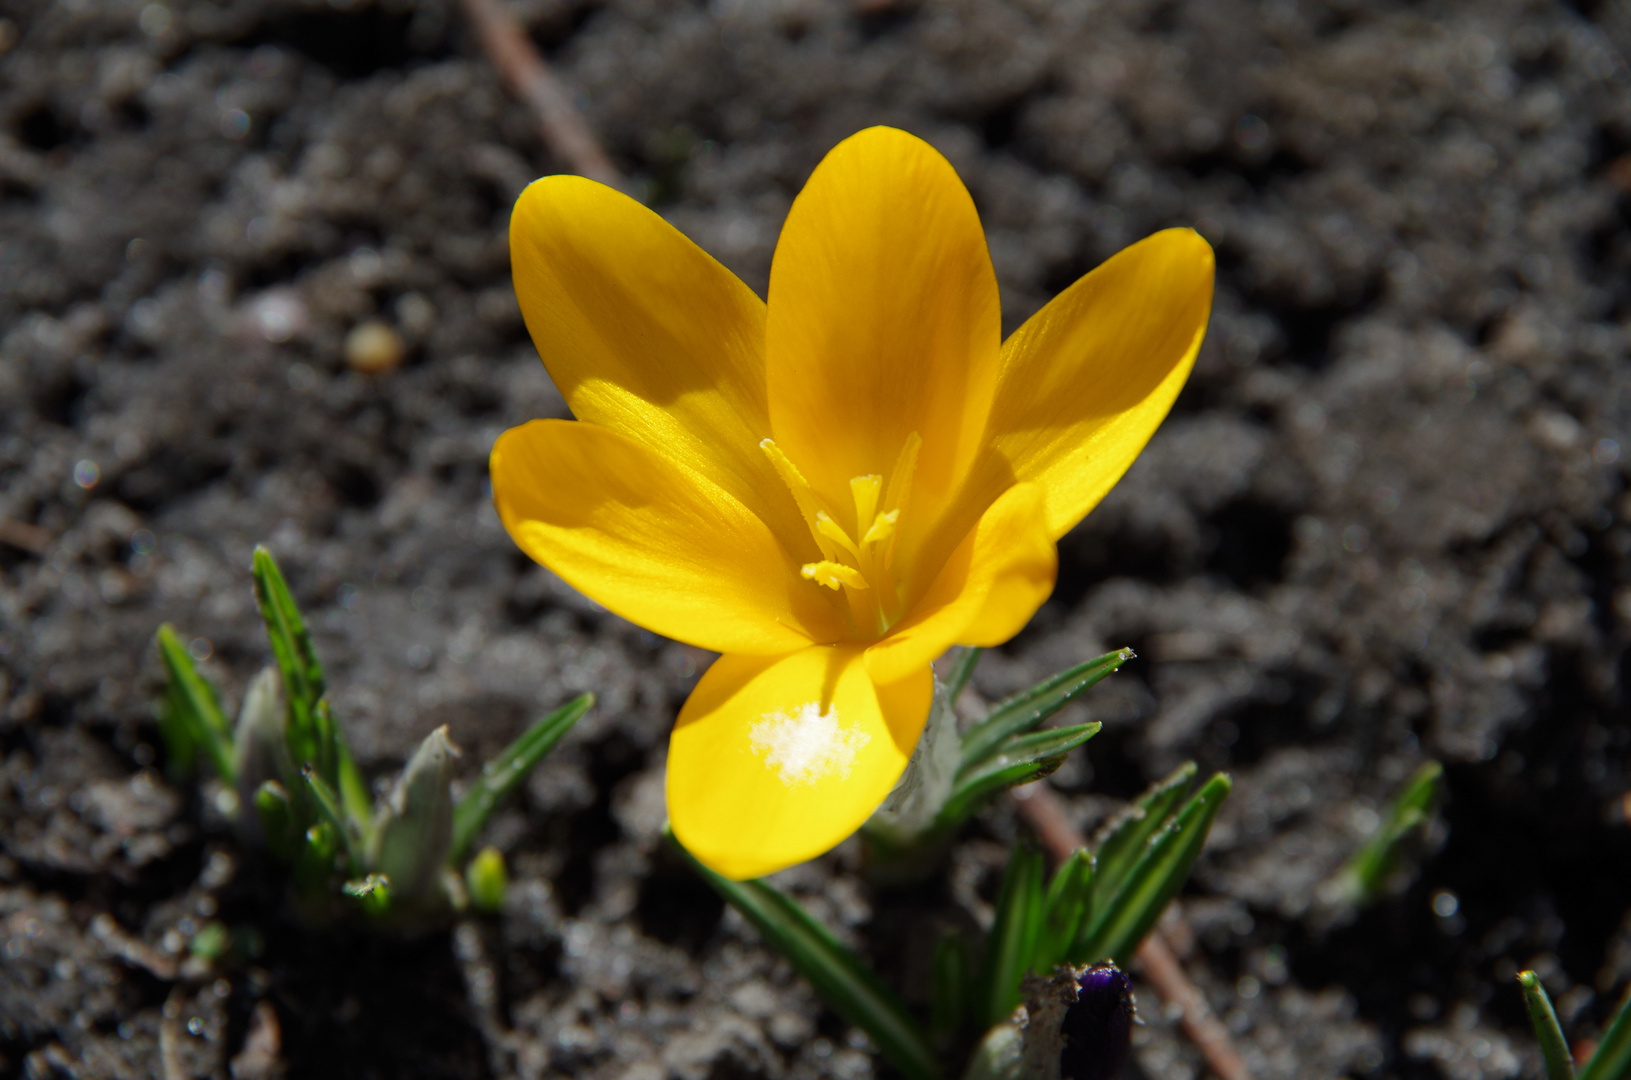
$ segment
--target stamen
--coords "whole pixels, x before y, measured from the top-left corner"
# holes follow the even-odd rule
[[[915,431],[908,436],[891,474],[888,490],[884,505],[891,510],[904,510],[909,497],[919,451],[922,444],[921,438]]]
[[[865,546],[879,543],[893,536],[900,512],[899,508],[888,512],[877,514],[862,541]]]
[[[817,529],[820,534],[836,544],[858,561],[860,557],[860,553],[857,547],[846,532],[824,511],[817,511],[816,515]]]
[[[868,589],[868,583],[858,570],[842,564],[830,561],[822,561],[803,565],[801,569],[801,577],[836,591],[843,587],[859,590]]]
[[[911,488],[922,440],[917,432],[912,432],[906,440],[891,476],[885,505],[893,512],[903,512],[911,494]],[[881,564],[886,571],[892,569],[897,534],[891,531],[889,540],[883,547],[881,553]]]
[[[855,513],[853,530],[847,530],[831,515],[825,502],[771,438],[759,443],[794,500],[824,558],[801,566],[801,577],[845,596],[855,627],[866,633],[884,634],[902,615],[898,587],[890,570],[899,533],[899,522],[910,493],[922,439],[914,432],[906,439],[888,483],[887,500],[880,503],[885,488],[883,475],[871,474],[854,477],[848,482]]]
[[[771,461],[778,474],[793,496],[799,509],[824,556],[830,559],[835,554],[828,544],[823,542],[823,534],[819,526],[820,511],[812,488],[793,463],[770,438],[764,438],[759,445]]]

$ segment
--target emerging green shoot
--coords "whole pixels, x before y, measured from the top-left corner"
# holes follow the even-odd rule
[[[1575,1072],[1569,1046],[1562,1032],[1550,999],[1534,971],[1521,971],[1517,977],[1522,989],[1526,1008],[1539,1042],[1546,1069],[1548,1080],[1575,1080]]]
[[[1580,1071],[1580,1080],[1628,1080],[1631,1076],[1631,987],[1628,987],[1621,999],[1611,1020],[1591,1057]]]
[[[169,626],[159,628],[158,643],[169,679],[160,717],[172,769],[189,769],[201,755],[236,793],[239,824],[246,840],[263,845],[287,865],[304,911],[324,919],[334,896],[347,896],[367,915],[397,923],[430,921],[471,903],[487,912],[502,907],[506,879],[502,857],[489,848],[461,874],[456,868],[494,810],[593,705],[593,695],[585,694],[540,720],[486,767],[462,799],[453,799],[453,762],[458,756],[445,727],[434,730],[419,745],[388,795],[376,805],[349,751],[328,701],[326,677],[299,609],[273,557],[257,547],[253,561],[254,591],[276,663],[252,679],[235,726],[229,725],[216,690],[197,669],[185,646]]]
[[[508,885],[508,873],[503,857],[497,848],[489,846],[479,851],[466,866],[465,880],[471,904],[476,910],[488,913],[496,913],[502,909]]]
[[[1575,1058],[1562,1031],[1549,997],[1534,971],[1522,971],[1517,976],[1530,1020],[1540,1046],[1548,1080],[1596,1080],[1631,1080],[1631,988],[1627,989],[1600,1040],[1588,1059],[1575,1071]]]
[[[1369,906],[1401,886],[1403,877],[1413,869],[1409,852],[1413,842],[1418,841],[1430,825],[1443,790],[1443,767],[1439,762],[1428,760],[1415,771],[1388,807],[1377,830],[1320,890],[1320,901],[1333,908]]]

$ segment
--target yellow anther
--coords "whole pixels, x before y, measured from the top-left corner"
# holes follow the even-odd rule
[[[836,591],[842,587],[860,590],[868,589],[868,584],[860,572],[843,564],[830,561],[815,562],[801,566],[801,577]]]
[[[848,482],[855,515],[853,528],[848,530],[829,512],[830,507],[771,438],[763,439],[759,444],[793,497],[823,558],[801,566],[801,577],[828,589],[843,593],[855,626],[867,633],[885,633],[901,614],[897,585],[890,573],[901,515],[908,497],[922,439],[913,432],[903,446],[887,488],[887,502],[881,499],[885,491],[884,477],[873,473],[854,477]]]
[[[861,557],[857,546],[846,532],[824,511],[817,511],[816,516],[817,531],[822,536],[833,542],[858,561]]]
[[[877,514],[862,541],[864,545],[873,545],[886,540],[893,536],[900,512],[898,508],[889,512]]]

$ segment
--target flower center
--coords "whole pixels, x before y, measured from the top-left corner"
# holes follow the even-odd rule
[[[807,580],[845,595],[857,630],[881,636],[901,617],[901,603],[892,568],[900,515],[908,497],[922,439],[914,432],[908,437],[885,486],[883,477],[874,473],[855,477],[848,481],[852,506],[842,513],[852,523],[847,530],[836,512],[818,495],[783,451],[769,437],[759,443],[788,487],[823,558],[801,566],[801,575]]]

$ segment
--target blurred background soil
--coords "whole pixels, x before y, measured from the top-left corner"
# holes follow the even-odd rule
[[[888,1069],[658,843],[665,732],[707,657],[611,618],[515,551],[490,507],[486,453],[504,427],[565,412],[526,336],[510,285],[505,233],[512,199],[554,162],[447,0],[0,0],[0,1075],[318,1077],[866,1078]],[[1106,726],[1052,781],[1085,828],[1187,757],[1238,782],[1182,907],[1194,936],[1188,963],[1259,1077],[1514,1077],[1537,1068],[1512,973],[1540,970],[1571,1034],[1591,1038],[1630,977],[1631,375],[1631,16],[1617,3],[1076,0],[516,0],[515,8],[641,195],[762,293],[782,215],[823,151],[865,124],[894,123],[934,142],[968,182],[987,227],[1010,329],[1085,270],[1158,227],[1192,224],[1218,248],[1217,308],[1195,376],[1139,464],[1063,546],[1059,589],[1029,630],[984,661],[975,686],[987,701],[1106,648],[1130,644],[1141,657],[1058,719]],[[234,706],[267,653],[249,592],[249,552],[268,542],[314,624],[340,715],[367,770],[383,777],[431,727],[448,723],[471,769],[544,710],[587,688],[602,701],[488,830],[516,877],[504,916],[408,943],[295,927],[275,879],[238,849],[209,792],[168,780],[152,715],[161,684],[152,633],[172,620]],[[848,846],[782,880],[921,1002],[935,933],[985,918],[1017,819],[1000,806],[969,830],[941,877],[905,896],[870,891]],[[1319,906],[1315,888],[1368,833],[1388,795],[1427,756],[1446,762],[1449,797],[1413,885],[1346,923]],[[1133,1070],[1152,1079],[1197,1077],[1199,1061],[1147,990]],[[175,963],[211,919],[235,928],[245,958],[189,977]],[[392,347],[346,338],[372,319],[401,339],[400,367],[366,374]]]

